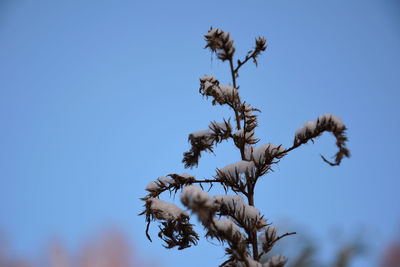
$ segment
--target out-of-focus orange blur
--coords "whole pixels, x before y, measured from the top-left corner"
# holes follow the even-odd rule
[[[120,232],[116,230],[108,230],[101,233],[95,237],[83,243],[76,253],[69,251],[61,241],[52,241],[41,258],[29,259],[18,256],[11,256],[7,243],[4,238],[0,238],[0,267],[34,267],[38,266],[43,267],[49,266],[50,267],[118,267],[153,266],[155,265],[146,264],[145,259],[139,259],[126,237]]]

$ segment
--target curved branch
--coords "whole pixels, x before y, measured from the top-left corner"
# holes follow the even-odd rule
[[[336,140],[336,146],[338,147],[338,151],[335,156],[335,161],[333,162],[328,161],[325,157],[321,155],[322,159],[327,163],[332,166],[336,166],[340,165],[341,161],[344,157],[350,157],[350,150],[345,146],[348,139],[346,135],[346,127],[339,118],[334,115],[330,114],[324,114],[315,121],[308,121],[306,124],[296,131],[293,146],[281,152],[282,156],[287,153],[296,148],[306,143],[311,140],[313,143],[313,139],[320,136],[324,131],[331,132],[335,136]]]

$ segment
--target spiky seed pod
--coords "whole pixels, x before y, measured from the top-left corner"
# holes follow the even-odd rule
[[[204,36],[207,44],[205,48],[210,48],[211,51],[216,53],[218,58],[222,60],[223,61],[227,60],[232,59],[235,51],[235,49],[233,41],[230,37],[229,33],[226,32],[216,28],[215,29],[211,27],[207,34]]]
[[[218,80],[214,77],[209,75],[204,75],[200,80],[200,84],[199,93],[206,97],[206,98],[211,97],[213,98],[212,103],[214,105],[218,104],[221,105],[228,104],[233,106],[241,102],[239,97],[238,90],[228,85],[224,85],[220,84]]]
[[[334,164],[321,155],[322,159],[326,162],[332,166],[338,166],[343,158],[344,157],[350,157],[350,151],[347,149],[346,144],[347,138],[346,133],[347,127],[342,123],[341,119],[331,114],[324,114],[315,121],[309,121],[299,129],[296,131],[294,141],[294,146],[299,146],[306,143],[310,140],[313,141],[313,139],[319,136],[326,131],[331,132],[335,136],[336,140],[336,145],[339,150],[336,154]]]
[[[198,234],[193,229],[193,225],[189,223],[189,217],[187,213],[176,206],[174,204],[168,203],[156,198],[148,197],[141,199],[145,201],[145,210],[139,215],[145,215],[148,225],[146,231],[146,235],[151,242],[151,238],[148,234],[148,229],[150,222],[156,220],[161,221],[162,226],[159,226],[160,231],[158,235],[166,244],[165,247],[170,249],[176,246],[180,250],[197,244],[197,240],[199,240]]]
[[[273,242],[276,238],[277,228],[273,226],[268,226],[266,230],[265,231],[265,237],[268,242]]]
[[[258,37],[256,40],[256,44],[255,49],[257,51],[265,51],[267,46],[266,43],[266,38],[262,37]]]
[[[186,168],[189,167],[197,166],[200,156],[203,151],[213,152],[213,147],[224,140],[230,138],[232,130],[229,120],[227,122],[224,118],[224,122],[221,123],[211,122],[208,129],[204,130],[197,131],[189,135],[188,139],[191,145],[190,151],[184,153],[184,157],[182,161],[185,165]]]

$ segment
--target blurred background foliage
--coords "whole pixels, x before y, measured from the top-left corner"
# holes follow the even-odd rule
[[[3,233],[0,237],[0,267],[150,267],[165,266],[158,257],[147,258],[139,255],[132,243],[122,232],[114,228],[112,229],[104,230],[82,243],[76,251],[69,250],[61,240],[55,239],[49,241],[42,252],[34,257],[12,254],[10,248],[11,244]],[[261,262],[267,261],[270,255],[282,254],[288,258],[287,267],[350,267],[357,260],[361,258],[367,261],[370,257],[368,252],[375,248],[365,232],[359,232],[355,234],[344,234],[337,228],[330,233],[334,249],[323,256],[321,249],[324,245],[321,240],[304,227],[297,226],[298,234],[284,239],[276,245],[270,253],[263,256]],[[400,267],[400,235],[384,247],[377,267]],[[294,228],[293,224],[282,223],[280,228],[283,232],[288,225]]]

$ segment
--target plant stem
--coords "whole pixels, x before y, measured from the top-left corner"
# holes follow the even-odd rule
[[[254,229],[251,234],[252,245],[253,249],[253,259],[257,260],[258,258],[258,249],[257,234],[256,229]],[[250,183],[248,183],[248,197],[247,195],[249,205],[254,207],[254,186]]]
[[[233,87],[236,88],[236,84],[235,71],[233,65],[233,60],[231,57],[229,60],[231,72],[233,84]]]
[[[231,73],[232,77],[233,88],[237,89],[236,85],[236,81],[235,72],[233,64],[233,60],[231,57],[229,60]],[[233,109],[235,113],[235,117],[237,125],[237,130],[240,130],[241,128],[241,126],[239,114],[238,109],[237,111],[238,106],[233,106]],[[245,157],[244,152],[244,144],[241,148],[240,146],[240,150],[242,161]],[[239,107],[241,104],[240,102]]]
[[[257,260],[258,258],[258,250],[257,233],[255,228],[250,234],[249,239],[252,240],[253,254],[253,259]],[[254,184],[249,180],[251,179],[246,179],[248,180],[247,189],[248,191],[246,196],[247,196],[249,205],[254,207]],[[233,65],[233,60],[231,57],[229,60],[232,78],[233,87],[237,90],[236,83],[236,73],[240,66],[239,66],[235,69]],[[238,106],[234,107],[233,107],[235,114],[237,125],[237,129],[240,130],[241,128],[239,113],[237,109]],[[241,156],[242,160],[245,160],[244,149],[244,142],[243,144],[240,148]],[[247,135],[246,134],[243,128],[243,136]],[[242,63],[244,64],[248,59],[247,59]]]

